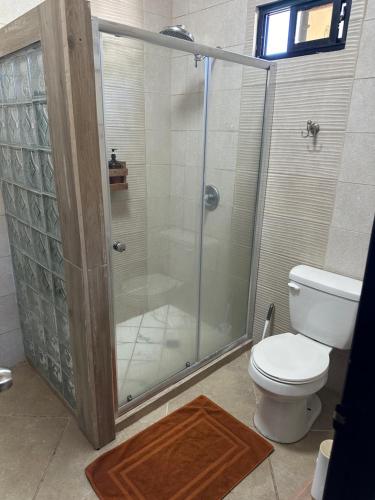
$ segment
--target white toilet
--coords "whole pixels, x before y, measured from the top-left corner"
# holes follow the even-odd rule
[[[291,270],[289,276],[289,303],[291,324],[296,333],[284,333],[266,338],[252,348],[249,366],[249,373],[258,390],[259,395],[254,421],[257,430],[266,437],[279,443],[290,443],[300,440],[310,429],[321,410],[321,402],[316,393],[326,384],[332,348],[346,350],[350,349],[362,283],[363,282],[304,265],[300,265]]]

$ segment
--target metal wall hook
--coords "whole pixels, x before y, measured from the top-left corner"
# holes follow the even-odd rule
[[[306,138],[310,136],[314,138],[317,136],[320,130],[320,125],[316,122],[311,121],[313,120],[308,120],[306,126],[306,131],[305,133],[302,129],[301,133],[302,137]]]

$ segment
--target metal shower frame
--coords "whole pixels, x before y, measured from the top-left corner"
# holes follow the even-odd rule
[[[158,395],[165,394],[168,389],[199,370],[212,365],[214,361],[238,348],[250,346],[252,339],[250,335],[253,327],[255,308],[256,290],[263,216],[269,156],[276,74],[276,62],[264,60],[231,52],[225,50],[175,38],[131,26],[93,17],[92,21],[93,33],[93,46],[96,81],[96,94],[102,168],[102,181],[106,227],[108,243],[108,259],[111,263],[111,245],[110,202],[107,175],[107,166],[105,150],[105,142],[102,75],[101,67],[101,32],[119,37],[137,39],[151,44],[206,57],[207,61],[217,59],[265,70],[267,74],[263,120],[259,175],[258,180],[255,225],[252,247],[246,334],[223,348],[155,386],[129,402],[119,407],[117,399],[116,356],[115,328],[113,322],[113,302],[111,296],[109,301],[112,309],[111,341],[113,362],[113,381],[115,408],[118,417],[117,426],[121,427],[121,420],[138,407],[146,407],[148,401],[157,399]],[[109,293],[112,293],[112,279],[109,275]],[[207,87],[207,76],[204,83]]]

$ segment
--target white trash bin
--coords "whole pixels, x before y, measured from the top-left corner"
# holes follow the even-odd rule
[[[316,461],[316,465],[314,477],[311,490],[311,495],[314,500],[322,500],[324,490],[328,467],[333,441],[334,440],[330,439],[322,442],[319,449],[319,453]]]

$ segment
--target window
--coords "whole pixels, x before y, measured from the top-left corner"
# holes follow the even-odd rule
[[[274,59],[292,57],[326,51],[343,49],[345,44],[351,5],[351,0],[284,0],[259,7],[259,13],[257,39],[256,56],[267,59]]]

